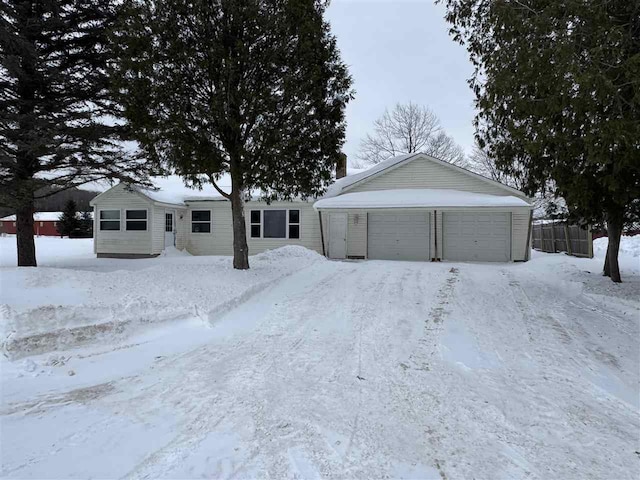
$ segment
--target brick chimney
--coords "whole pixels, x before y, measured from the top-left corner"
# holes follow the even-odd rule
[[[336,163],[336,180],[345,177],[347,173],[347,158],[346,154],[342,153],[339,156],[339,158]]]

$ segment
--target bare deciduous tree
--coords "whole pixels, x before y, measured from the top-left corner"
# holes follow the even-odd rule
[[[469,157],[468,162],[470,169],[476,173],[514,188],[521,189],[522,186],[518,180],[512,176],[505,173],[497,168],[495,161],[489,154],[487,151],[476,144],[473,149]]]
[[[525,183],[522,173],[514,169],[515,174],[509,174],[497,168],[495,161],[486,150],[482,148],[476,143],[467,161],[467,168],[472,171],[486,177],[521,191],[525,189]],[[542,218],[551,218],[566,217],[568,213],[566,207],[565,200],[557,195],[555,186],[552,181],[549,181],[542,190],[538,192],[533,196],[534,200],[534,216]]]
[[[421,106],[411,103],[405,104],[396,104],[392,111],[386,110],[382,116],[374,122],[374,132],[368,135],[362,140],[358,159],[364,164],[376,164],[390,157],[403,154],[422,152],[457,165],[465,165],[465,159],[464,150],[442,129],[439,118],[427,106]]]

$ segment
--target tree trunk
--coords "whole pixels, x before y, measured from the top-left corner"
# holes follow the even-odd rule
[[[607,250],[605,256],[605,261],[603,271],[603,276],[610,277],[611,275],[610,271],[609,254],[610,245],[608,241],[608,243]]]
[[[609,213],[607,216],[607,224],[608,240],[607,257],[605,263],[605,275],[610,277],[613,282],[620,283],[621,279],[618,260],[619,246],[622,233],[623,221],[623,215],[616,213]]]
[[[18,266],[37,267],[34,237],[34,219],[33,221],[34,205],[33,200],[28,200],[22,204],[16,213],[16,232],[17,246]]]
[[[241,182],[236,182],[232,173],[232,182],[231,201],[232,211],[233,233],[233,248],[234,252],[233,267],[236,269],[249,269],[248,248],[246,234],[246,226],[244,210],[244,200],[243,196],[244,192]]]

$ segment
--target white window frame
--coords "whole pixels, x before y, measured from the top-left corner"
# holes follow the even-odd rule
[[[149,231],[149,208],[131,208],[129,209],[125,209],[125,216],[124,220],[125,224],[125,231],[130,232],[145,232]],[[138,222],[145,221],[145,230],[129,230],[127,227],[127,221],[134,221]],[[146,219],[128,219],[126,214],[130,211],[146,211]]]
[[[100,231],[111,232],[122,231],[122,213],[121,209],[115,209],[111,208],[113,209],[99,209],[98,212],[98,230]],[[119,226],[118,230],[103,230],[101,226],[102,221],[116,221],[115,219],[105,219],[103,220],[101,217],[101,212],[104,211],[118,211],[119,213],[119,217],[117,220],[119,224]]]
[[[287,235],[287,239],[290,239],[290,226],[293,225],[297,225],[298,227],[298,236],[297,238],[293,238],[293,240],[300,240],[301,236],[301,221],[302,213],[301,209],[297,208],[293,208],[291,209],[287,209],[287,229],[286,231]],[[298,222],[296,223],[291,223],[290,220],[290,211],[292,210],[297,210],[298,212]]]
[[[300,240],[302,235],[301,224],[302,210],[299,208],[259,208],[261,209],[252,208],[249,212],[249,238],[257,240],[259,239],[276,240],[290,240],[289,231],[289,225],[298,225],[298,238],[294,238],[291,240]],[[264,237],[264,211],[286,211],[285,218],[286,216],[285,231],[285,237]],[[299,218],[297,223],[290,223],[290,210],[297,210]],[[260,224],[251,221],[251,211],[260,211]],[[251,236],[251,227],[255,225],[260,225],[260,237],[255,237]]]
[[[252,239],[261,239],[263,234],[263,224],[262,226],[263,218],[263,209],[251,209],[249,213],[250,228],[249,229],[249,238]],[[260,216],[259,222],[257,223],[253,222],[251,217],[252,217],[253,210],[259,212]],[[256,237],[255,238],[252,234],[252,229],[254,225],[258,225],[260,228],[260,235]]]
[[[200,208],[194,208],[189,210],[189,214],[190,234],[195,235],[209,235],[213,233],[213,213],[212,209]],[[209,211],[210,215],[209,221],[193,221],[193,215],[192,217],[193,212],[200,212],[203,211]],[[193,223],[209,223],[210,227],[209,232],[193,232]]]

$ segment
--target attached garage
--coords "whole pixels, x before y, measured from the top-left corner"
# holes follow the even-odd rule
[[[394,212],[390,213],[368,213],[368,258],[372,259],[395,260],[430,260],[429,242],[430,236],[429,216],[428,212],[414,213]]]
[[[421,153],[415,153],[394,157],[379,163],[370,169],[337,180],[328,190],[323,198],[315,202],[314,207],[319,213],[319,220],[324,229],[322,242],[325,254],[331,258],[373,259],[423,261],[432,260],[492,262],[528,261],[529,247],[532,201],[520,191],[456,166]],[[341,215],[341,228],[332,227],[336,214]],[[344,248],[332,248],[333,242],[339,242]]]
[[[507,212],[444,212],[442,224],[442,258],[446,260],[462,261],[508,262],[511,257],[511,214]]]

